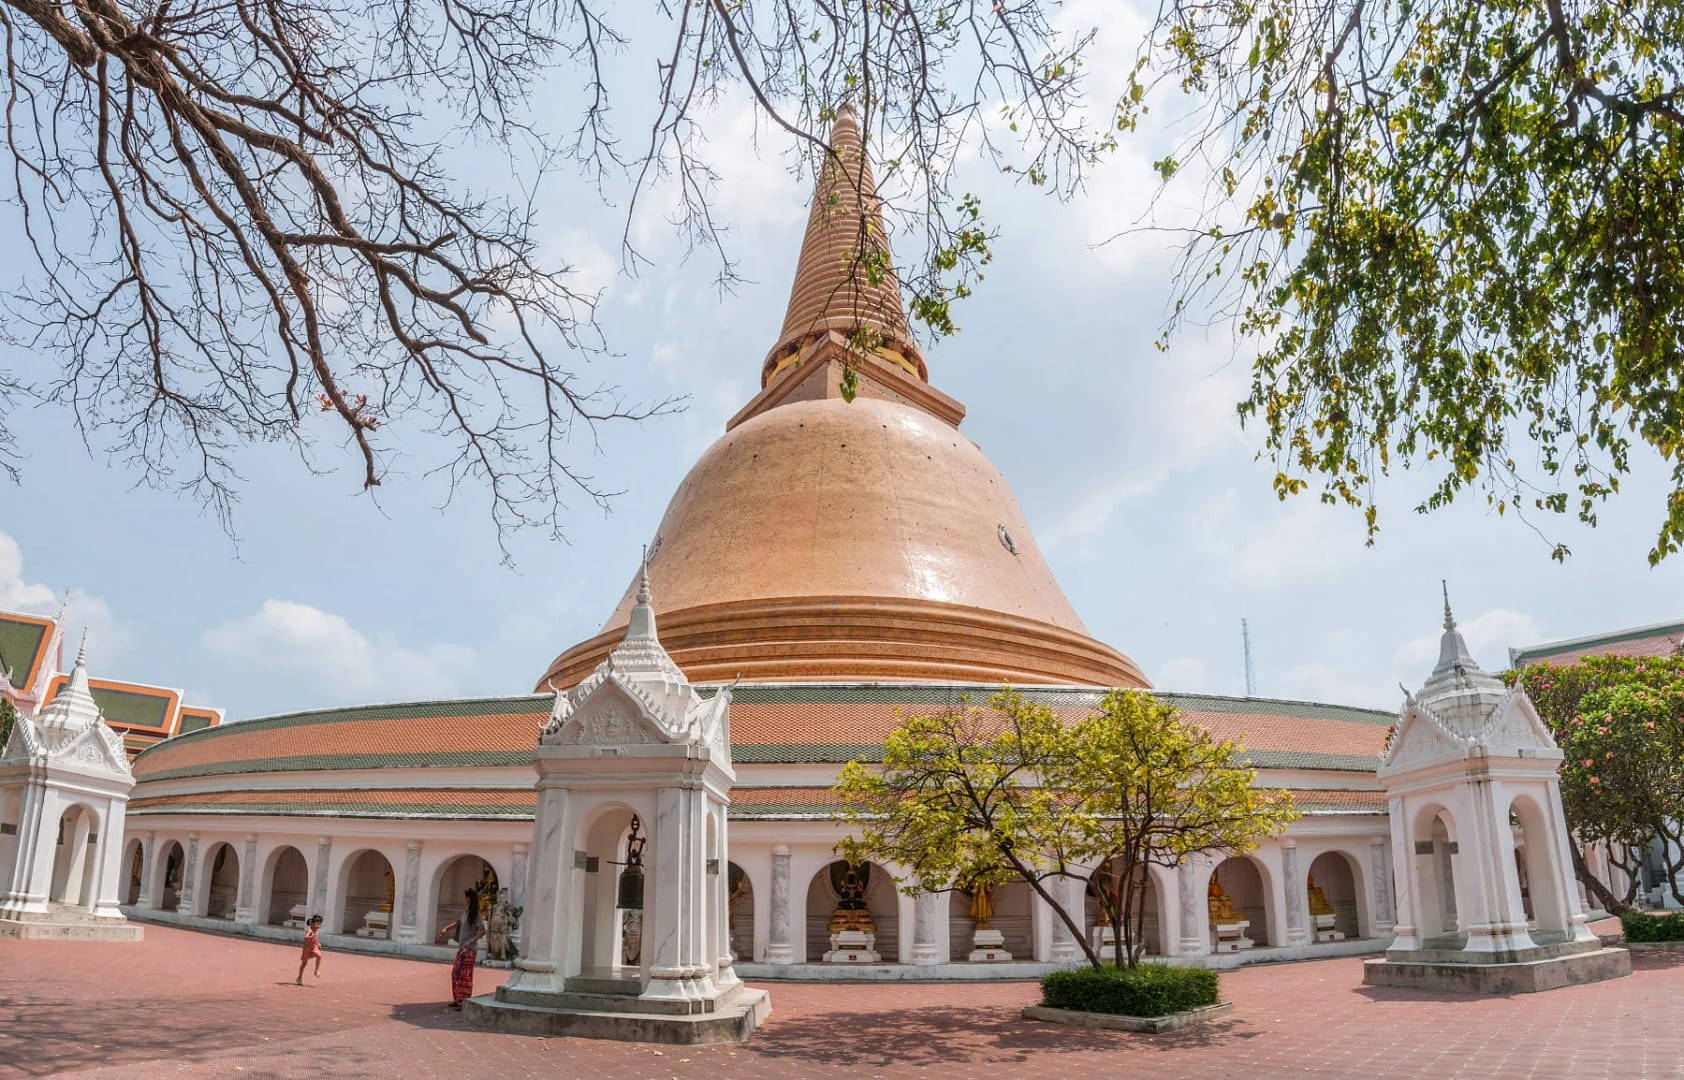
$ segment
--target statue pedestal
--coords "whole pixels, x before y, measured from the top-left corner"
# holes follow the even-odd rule
[[[1013,955],[1003,949],[1003,934],[995,928],[976,929],[973,940],[973,949],[968,958],[971,962],[1003,962],[1013,960]]]
[[[364,919],[364,926],[355,930],[355,935],[362,938],[381,939],[388,939],[390,935],[390,928],[391,912],[372,911],[365,914]]]
[[[1335,942],[1345,940],[1346,935],[1334,928],[1336,919],[1335,915],[1331,914],[1312,915],[1312,920],[1315,930],[1315,941],[1319,943],[1328,942]]]
[[[306,929],[306,909],[304,904],[296,904],[289,909],[289,918],[283,921],[282,926],[286,928],[297,929]]]
[[[822,963],[881,963],[881,955],[874,949],[875,941],[875,934],[856,930],[844,930],[830,935],[831,949],[822,955]]]
[[[1251,949],[1254,945],[1253,940],[1245,936],[1244,932],[1249,926],[1249,919],[1233,922],[1216,922],[1211,925],[1214,939],[1213,951],[1219,953],[1232,953]]]

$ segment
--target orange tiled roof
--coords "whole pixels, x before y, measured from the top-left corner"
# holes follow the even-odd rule
[[[494,766],[528,762],[538,727],[552,704],[547,695],[322,710],[229,724],[179,736],[151,748],[135,762],[138,781],[231,773],[433,766]],[[897,714],[955,706],[964,696],[985,703],[990,688],[922,685],[764,684],[738,687],[732,705],[733,754],[738,763],[835,763],[874,757]],[[1239,737],[1257,767],[1374,771],[1392,718],[1388,713],[1306,703],[1161,694],[1194,721],[1225,737]],[[1098,691],[1037,688],[1022,692],[1074,718],[1098,701]]]
[[[1513,667],[1547,663],[1569,665],[1587,657],[1604,656],[1669,656],[1677,652],[1684,637],[1684,623],[1671,623],[1630,629],[1589,637],[1547,643],[1510,650],[1510,662]]]

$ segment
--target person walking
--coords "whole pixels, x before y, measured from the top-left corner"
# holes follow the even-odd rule
[[[302,976],[311,959],[315,961],[315,977],[320,978],[323,955],[319,939],[319,931],[323,920],[320,915],[314,915],[309,918],[303,942],[303,950],[299,969],[295,984],[303,985]]]
[[[465,892],[466,905],[462,917],[440,929],[438,940],[442,942],[453,932],[459,944],[451,968],[452,1009],[460,1010],[463,1002],[473,994],[473,979],[477,956],[477,944],[486,931],[485,923],[481,916],[478,890],[470,886]]]

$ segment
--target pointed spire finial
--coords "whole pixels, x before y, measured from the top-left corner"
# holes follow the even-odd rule
[[[648,547],[646,543],[642,549],[640,579],[637,602],[643,605],[648,605],[651,600],[648,572]]]
[[[1457,627],[1452,613],[1450,601],[1448,595],[1447,579],[1441,579],[1441,586],[1443,590],[1444,604],[1444,630],[1449,631],[1453,630]]]
[[[920,381],[928,382],[927,367],[914,341],[896,276],[876,185],[857,110],[846,101],[837,108],[825,151],[820,160],[807,224],[780,338],[763,363],[762,386],[766,386],[799,361],[807,345],[832,333],[847,337],[851,346],[901,368]]]
[[[86,653],[86,649],[89,633],[88,628],[85,627],[82,633],[75,663],[75,667],[79,669],[85,668]]]
[[[651,592],[648,574],[648,553],[646,545],[641,556],[638,590],[627,627],[626,640],[641,639],[653,639],[657,638],[655,618],[651,602]]]

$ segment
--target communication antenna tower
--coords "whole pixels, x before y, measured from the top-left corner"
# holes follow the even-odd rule
[[[1246,692],[1246,697],[1253,697],[1256,693],[1256,679],[1248,620],[1242,617],[1241,621],[1244,661]]]

